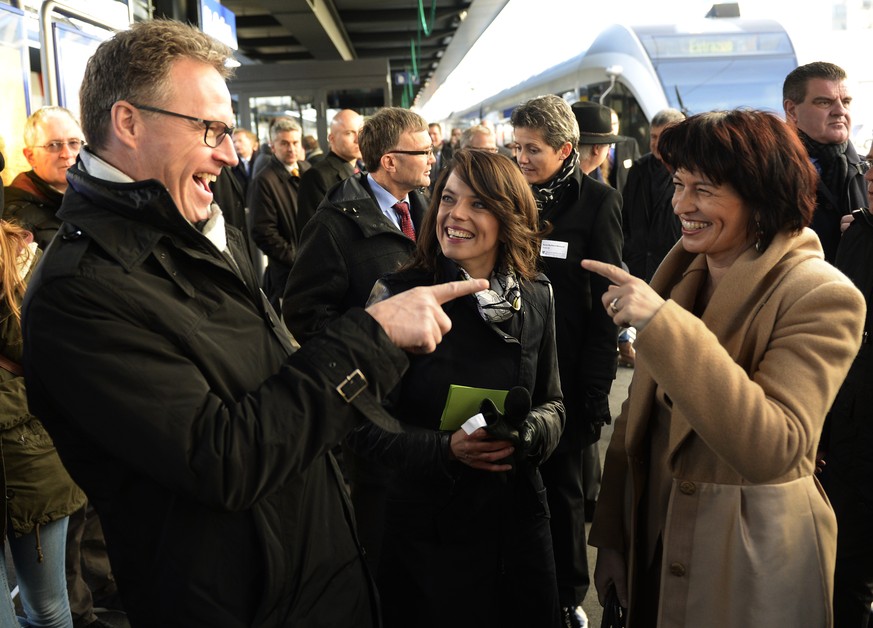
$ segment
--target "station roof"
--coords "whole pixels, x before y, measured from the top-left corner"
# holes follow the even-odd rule
[[[342,60],[377,58],[388,58],[394,86],[392,92],[395,105],[423,104],[414,100],[431,83],[439,84],[447,77],[509,0],[222,0],[222,4],[236,15],[237,39],[241,56],[256,63],[283,63],[302,60]],[[409,80],[416,69],[418,82],[406,87],[397,81]]]

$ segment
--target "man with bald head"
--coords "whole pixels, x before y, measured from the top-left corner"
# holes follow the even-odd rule
[[[350,109],[344,109],[337,113],[331,121],[328,137],[329,151],[326,157],[318,162],[302,176],[298,197],[298,208],[297,215],[298,225],[301,230],[314,213],[330,188],[355,174],[357,160],[361,159],[361,153],[358,144],[358,133],[363,125],[363,119],[360,114]]]
[[[837,65],[825,62],[814,62],[799,67],[788,74],[783,85],[783,105],[788,123],[795,127],[819,175],[816,209],[810,226],[819,235],[826,259],[834,263],[840,239],[840,222],[842,217],[859,208],[867,208],[866,188],[859,165],[860,159],[850,140],[852,99],[845,71]]]

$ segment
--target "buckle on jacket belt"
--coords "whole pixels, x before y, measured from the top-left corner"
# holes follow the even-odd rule
[[[340,384],[335,387],[337,391],[346,403],[350,403],[362,392],[367,388],[367,380],[359,368],[357,368],[346,377]]]

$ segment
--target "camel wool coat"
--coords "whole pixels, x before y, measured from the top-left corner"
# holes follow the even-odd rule
[[[798,235],[779,234],[762,254],[751,247],[736,260],[719,284],[701,318],[690,313],[707,274],[705,256],[685,252],[680,242],[668,255],[650,284],[666,301],[636,338],[637,368],[607,453],[602,487],[589,544],[623,552],[629,564],[629,627],[656,624],[653,619],[633,616],[644,566],[638,563],[648,526],[663,526],[660,599],[657,623],[658,628],[695,627],[803,626],[813,628],[832,626],[831,605],[837,522],[814,473],[816,451],[824,418],[859,348],[865,312],[864,298],[844,275],[824,261],[820,243],[811,229]],[[665,522],[639,521],[640,498],[647,483],[649,448],[647,429],[659,386],[670,408],[668,474],[672,479]]]

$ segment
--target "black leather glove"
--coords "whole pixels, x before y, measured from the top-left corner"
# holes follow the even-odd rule
[[[505,440],[511,442],[517,451],[522,445],[518,428],[507,420],[506,415],[500,412],[492,400],[486,398],[481,402],[479,411],[484,417],[486,424],[483,429],[495,440]]]
[[[505,403],[505,411],[502,415],[491,400],[485,399],[480,406],[480,411],[485,419],[486,423],[485,429],[493,438],[512,442],[515,449],[513,464],[526,460],[536,465],[542,462],[544,438],[540,428],[540,422],[530,417],[531,401],[529,392],[522,387],[515,387],[509,391]]]
[[[610,424],[612,419],[609,404],[608,394],[594,388],[590,388],[586,391],[584,405],[586,414],[591,424],[599,428],[606,424]]]

